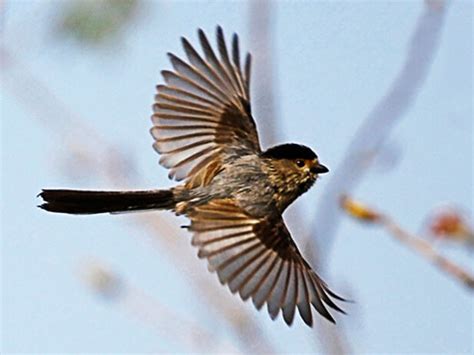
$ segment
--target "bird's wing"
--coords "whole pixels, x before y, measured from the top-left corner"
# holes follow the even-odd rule
[[[246,152],[261,152],[255,123],[251,115],[249,89],[251,55],[247,54],[243,71],[240,62],[238,35],[233,35],[231,56],[229,56],[222,29],[217,27],[217,45],[220,59],[217,57],[203,31],[197,31],[204,56],[200,55],[184,37],[182,42],[188,61],[183,60],[170,53],[169,55],[174,71],[162,71],[166,85],[158,85],[152,120],[154,125],[150,131],[155,140],[154,149],[161,154],[160,164],[170,170],[169,177],[178,180],[187,179],[193,185],[205,185],[209,180],[209,175],[218,170],[226,156]]]
[[[259,310],[266,302],[271,319],[275,319],[281,309],[286,323],[291,325],[297,307],[305,323],[311,326],[313,321],[310,304],[324,317],[334,323],[334,319],[328,311],[327,306],[344,313],[331,299],[345,300],[332,292],[303,258],[292,239],[281,217],[261,219],[250,216],[237,206],[232,199],[211,200],[206,204],[194,208],[188,215],[191,220],[190,229],[193,233],[192,243],[199,248],[198,257],[208,259],[209,270],[217,272],[221,284],[227,284],[233,294],[238,291],[243,301],[251,297],[255,306]]]

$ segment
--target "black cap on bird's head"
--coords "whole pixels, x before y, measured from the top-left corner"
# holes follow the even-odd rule
[[[307,160],[317,162],[311,168],[311,172],[319,174],[328,172],[330,170],[328,168],[318,162],[318,156],[313,150],[306,146],[298,144],[292,143],[288,143],[269,148],[264,152],[262,153],[262,157],[277,159],[300,160]]]
[[[308,159],[310,160],[318,158],[316,154],[313,150],[306,146],[293,143],[284,144],[272,147],[263,152],[262,156],[277,159]]]

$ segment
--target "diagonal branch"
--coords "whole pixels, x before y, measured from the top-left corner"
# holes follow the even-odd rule
[[[414,103],[427,77],[438,48],[447,11],[443,3],[427,1],[423,11],[419,18],[409,43],[406,59],[400,71],[388,91],[375,106],[358,130],[347,148],[343,160],[331,176],[315,215],[312,230],[316,233],[307,237],[308,249],[314,260],[318,261],[316,250],[320,249],[324,250],[324,257],[328,257],[340,220],[340,214],[338,210],[338,202],[342,194],[351,192],[358,186],[368,171],[370,166],[379,150],[381,145],[389,136],[398,121],[402,119]]]
[[[474,291],[474,276],[446,257],[438,253],[434,247],[427,241],[403,229],[393,218],[348,197],[344,196],[341,201],[342,207],[347,214],[360,221],[370,224],[382,227],[396,239],[425,259],[439,268],[439,269],[469,288],[470,291]]]
[[[474,291],[474,276],[447,258],[437,252],[430,243],[410,233],[405,230],[393,220],[385,215],[380,224],[395,238],[426,259],[431,262],[441,270],[460,282],[471,291]]]

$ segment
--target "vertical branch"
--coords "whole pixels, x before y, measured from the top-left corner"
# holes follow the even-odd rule
[[[272,6],[276,6],[269,0],[249,1],[249,36],[250,52],[252,53],[253,65],[252,74],[254,78],[252,81],[254,103],[259,103],[253,107],[254,116],[258,118],[257,123],[262,146],[272,145],[276,142],[278,134],[278,117],[276,105],[274,77],[276,59],[272,49],[273,41],[272,36],[273,26]]]
[[[368,171],[382,143],[387,139],[395,125],[407,112],[411,108],[427,77],[438,48],[445,18],[447,6],[437,2],[427,1],[410,40],[405,61],[400,71],[388,91],[374,107],[356,133],[347,148],[343,160],[331,176],[315,214],[312,231],[317,231],[314,235],[308,237],[308,245],[313,261],[318,261],[316,250],[320,249],[324,250],[324,256],[328,257],[340,220],[340,214],[338,210],[338,204],[341,194],[349,193],[355,189]]]
[[[253,80],[254,94],[254,102],[258,103],[255,115],[260,123],[259,128],[259,133],[263,146],[274,144],[277,139],[278,133],[278,125],[279,119],[277,113],[277,102],[275,98],[276,85],[273,81],[276,61],[276,56],[272,49],[272,2],[268,0],[251,1],[249,8],[249,35],[251,46],[251,51],[255,59],[254,63],[253,74],[257,79]],[[326,322],[316,322],[315,331],[317,335],[314,339],[319,339],[325,353],[332,354],[343,354],[348,353],[350,348],[343,331],[340,326],[335,332],[334,326],[326,324]],[[290,221],[300,220],[304,217],[297,207],[293,205],[287,216]]]

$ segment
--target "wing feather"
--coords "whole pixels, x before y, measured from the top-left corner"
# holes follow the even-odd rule
[[[305,276],[305,272],[302,267],[297,267],[299,274],[299,287],[298,291],[299,299],[297,302],[297,305],[300,316],[301,316],[307,325],[312,326],[313,321],[312,316],[309,299],[310,299],[308,286],[307,281]]]
[[[272,255],[273,259],[267,270],[254,291],[252,295],[252,299],[254,304],[257,309],[260,309],[268,298],[268,295],[271,291],[278,277],[280,272],[283,265],[283,259],[282,259],[275,255]]]
[[[233,87],[233,90],[238,93],[243,97],[245,95],[243,89],[240,85],[239,81],[237,77],[238,72],[236,72],[236,68],[233,67],[230,61],[225,40],[223,31],[221,27],[217,27],[217,38],[218,48],[220,53],[221,59],[224,65],[224,69],[227,73],[228,77],[229,77]]]
[[[227,98],[225,93],[217,86],[203,74],[193,67],[186,63],[178,57],[171,53],[168,53],[168,55],[175,71],[179,73],[183,77],[187,78],[197,86],[201,86],[205,88],[209,93],[213,93],[225,104]]]
[[[269,296],[268,305],[268,311],[272,319],[276,318],[283,304],[286,297],[290,275],[291,270],[290,269],[291,265],[291,261],[285,260],[283,264],[282,272],[276,282],[272,291]]]
[[[222,28],[218,27],[216,31],[218,58],[202,29],[197,32],[202,49],[202,57],[185,38],[181,39],[187,61],[171,53],[168,54],[173,70],[163,70],[162,74],[166,85],[158,85],[153,109],[151,134],[155,141],[154,148],[161,155],[160,164],[169,169],[169,177],[178,180],[186,179],[186,186],[190,187],[203,186],[209,183],[215,175],[221,171],[221,167],[228,156],[241,152],[260,153],[260,147],[255,123],[251,115],[249,90],[250,70],[250,55],[246,57],[244,73],[241,71],[238,38],[234,33],[231,46],[232,59],[229,55]]]
[[[243,300],[251,298],[256,308],[260,309],[266,302],[270,318],[275,319],[281,311],[285,322],[291,325],[295,317],[296,309],[305,323],[311,326],[313,322],[311,305],[325,318],[334,323],[334,319],[325,306],[343,312],[331,298],[344,300],[340,296],[335,297],[300,254],[281,218],[256,218],[243,211],[232,198],[221,200],[212,200],[205,204],[193,208],[186,213],[191,220],[190,229],[193,233],[192,244],[198,248],[198,257],[207,259],[210,270],[216,272],[221,283],[227,285],[232,293],[238,293]]]
[[[258,263],[247,275],[245,279],[242,284],[239,292],[242,299],[247,300],[256,286],[259,282],[260,278],[259,274],[264,270],[265,270],[263,266],[271,257],[271,249],[264,249],[261,254],[261,258],[259,258]]]
[[[282,303],[283,315],[285,322],[290,325],[292,324],[294,317],[297,300],[297,287],[298,279],[296,273],[296,266],[293,260],[290,263],[288,284],[285,301]]]
[[[208,40],[203,31],[199,28],[198,32],[200,43],[206,59],[211,66],[215,69],[227,89],[231,92],[233,91],[232,84],[229,78],[222,65],[215,54]]]
[[[203,73],[219,87],[226,88],[226,84],[222,80],[213,68],[205,61],[202,58],[186,39],[182,37],[182,44],[188,59],[192,65]]]

